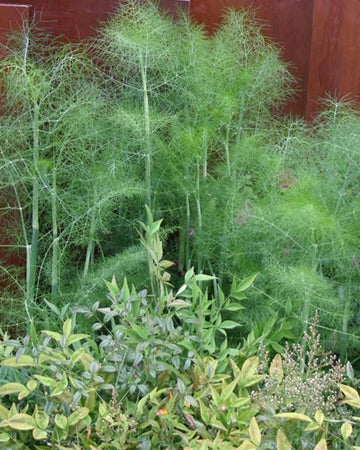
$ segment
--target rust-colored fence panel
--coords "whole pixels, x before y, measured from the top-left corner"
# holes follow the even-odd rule
[[[360,100],[360,0],[315,0],[314,15],[314,24],[311,55],[309,71],[310,75],[308,87],[307,115],[310,119],[319,108],[318,100],[329,94],[338,98],[345,97],[350,100],[357,100],[358,104]]]
[[[105,20],[116,7],[119,4],[119,0],[25,0],[3,0],[2,3],[9,3],[16,4],[20,3],[25,4],[31,7],[30,12],[31,19],[39,27],[45,31],[55,35],[63,35],[72,40],[76,40],[93,35],[100,22]]]
[[[4,4],[0,3],[0,43],[4,44],[6,42],[7,36],[11,31],[16,31],[21,30],[24,25],[28,23],[29,19],[29,13],[30,9],[29,5],[16,5]],[[0,58],[1,56],[1,47],[0,49]]]
[[[329,93],[338,97],[348,95],[349,99],[360,99],[360,8],[360,0],[159,0],[163,7],[175,14],[178,7],[191,11],[192,17],[200,23],[204,23],[209,31],[214,31],[219,24],[226,8],[233,7],[255,9],[259,22],[263,25],[265,33],[281,45],[283,58],[291,64],[291,69],[298,81],[297,88],[298,92],[295,101],[288,106],[288,111],[311,117],[318,108],[318,99]],[[40,27],[56,35],[63,35],[72,40],[76,40],[93,35],[100,22],[104,21],[120,4],[120,0],[2,0],[3,8],[0,12],[0,35],[7,29],[10,22],[16,23],[18,15],[10,4],[16,5],[18,12],[30,5],[30,18],[35,19]],[[8,15],[15,14],[13,18]]]
[[[360,0],[191,0],[191,14],[199,23],[204,23],[209,31],[214,31],[219,24],[226,8],[233,7],[243,7],[255,10],[260,23],[265,24],[264,32],[271,37],[283,48],[283,59],[293,65],[292,71],[298,80],[298,95],[295,104],[289,105],[288,110],[292,112],[299,113],[311,119],[320,108],[318,101],[329,94],[337,98],[345,97],[350,100],[357,100],[360,104]]]
[[[204,23],[210,32],[214,31],[219,24],[227,8],[245,8],[255,10],[258,21],[262,24],[265,33],[281,46],[283,59],[291,64],[291,70],[297,80],[297,96],[294,102],[290,103],[287,108],[288,112],[300,114],[305,114],[308,79],[308,73],[311,45],[313,10],[314,0],[191,0],[191,15],[198,23]]]
[[[8,34],[12,31],[19,31],[26,25],[29,19],[29,5],[6,5],[0,4],[0,44],[6,44]],[[0,260],[8,264],[15,264],[19,263],[20,254],[7,251],[7,245],[12,245],[4,231],[9,229],[8,224],[19,222],[17,213],[15,212],[10,213],[3,216],[1,208],[3,204],[0,197]],[[0,57],[4,55],[5,51],[5,47],[0,46]],[[2,198],[4,198],[8,193],[2,192]],[[0,274],[0,288],[1,286],[2,274]],[[2,93],[0,88],[0,97],[2,97],[3,91]]]
[[[50,34],[57,35],[61,35],[73,41],[79,40],[94,35],[100,23],[106,20],[121,4],[124,0],[3,0],[3,3],[24,4],[31,6],[30,15],[32,20],[42,29]],[[172,14],[176,14],[177,8],[189,9],[190,0],[160,0],[160,4]]]

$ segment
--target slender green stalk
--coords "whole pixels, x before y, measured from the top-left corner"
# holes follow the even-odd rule
[[[186,216],[185,237],[185,259],[186,263],[185,267],[187,272],[190,268],[191,261],[190,250],[190,223],[191,218],[190,213],[190,207],[189,194],[187,191],[185,195],[186,212]]]
[[[53,240],[52,245],[52,260],[51,283],[51,289],[52,301],[54,302],[58,293],[59,283],[59,277],[58,270],[60,261],[59,260],[59,246],[57,209],[57,184],[56,165],[52,171],[52,183],[51,196],[52,218],[52,236]]]
[[[224,205],[223,224],[223,229],[221,238],[221,242],[219,260],[219,266],[218,270],[219,276],[218,283],[219,287],[222,287],[224,272],[225,261],[228,243],[228,226],[227,221],[229,206],[229,200],[228,198]],[[231,171],[231,165],[229,148],[230,142],[230,123],[226,128],[226,135],[224,143],[225,156],[226,166],[226,176],[230,181],[232,172]],[[235,183],[235,180],[232,180],[233,184]]]
[[[34,301],[37,265],[39,229],[39,181],[38,174],[39,152],[39,105],[35,101],[33,123],[33,170],[32,203],[32,224],[31,243],[28,249],[27,276],[26,275],[27,285],[27,306],[32,305]]]
[[[92,258],[93,260],[95,245],[95,241],[96,221],[97,209],[96,204],[97,196],[95,190],[94,195],[94,202],[91,214],[90,231],[89,236],[89,240],[87,248],[85,262],[84,266],[83,275],[84,279],[87,276],[89,269]]]
[[[341,339],[342,343],[341,347],[340,356],[343,361],[346,361],[347,357],[348,349],[348,330],[349,322],[351,314],[351,305],[350,292],[346,292],[345,286],[341,285],[339,288],[339,296],[340,304],[343,305],[342,329],[343,334]],[[351,278],[349,284],[349,286],[351,282]]]
[[[140,66],[142,82],[143,90],[143,100],[144,120],[145,142],[145,174],[146,196],[146,203],[151,210],[152,185],[151,178],[152,154],[152,150],[150,130],[150,124],[149,101],[148,94],[147,77],[147,73],[146,64],[142,55],[140,53]]]
[[[197,272],[202,274],[203,266],[203,259],[202,236],[203,230],[202,219],[202,215],[201,202],[200,195],[201,197],[200,188],[200,165],[201,164],[197,163],[196,170],[197,170],[196,175],[196,183],[195,200],[196,204],[197,218],[198,226],[196,239],[197,243]]]
[[[179,273],[183,273],[185,266],[185,256],[186,234],[185,230],[186,226],[184,227],[180,227],[179,230],[179,242],[178,263],[178,269]],[[185,222],[183,218],[182,222]]]

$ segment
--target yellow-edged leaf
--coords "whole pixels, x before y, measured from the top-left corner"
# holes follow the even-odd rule
[[[360,401],[360,397],[358,392],[353,388],[349,386],[341,384],[339,384],[339,386],[341,390],[348,399]]]
[[[282,380],[284,376],[283,364],[281,355],[280,354],[276,354],[272,361],[270,366],[269,373],[270,377],[274,379],[280,383]]]
[[[284,432],[282,431],[284,430],[279,429],[277,432],[276,442],[277,444],[277,450],[291,450],[291,445]]]
[[[261,443],[261,434],[260,429],[255,418],[256,417],[252,417],[251,421],[250,419],[249,430],[249,435],[252,442],[258,447],[260,447]]]
[[[319,430],[320,427],[318,423],[316,422],[312,422],[308,424],[304,430],[305,431],[314,431]]]
[[[0,434],[0,443],[7,442],[9,441],[11,437],[10,434],[9,434],[5,432],[1,433]]]
[[[62,335],[60,333],[51,331],[49,330],[43,330],[42,333],[52,338],[56,341],[59,342],[61,341]]]
[[[241,373],[241,371],[237,364],[230,358],[230,363],[234,376],[234,377],[238,377]]]
[[[89,335],[81,333],[77,334],[74,334],[68,337],[67,342],[68,346],[69,345],[73,344],[79,341],[84,339],[89,338]]]
[[[71,426],[75,425],[83,419],[89,414],[89,409],[85,407],[80,407],[71,414],[68,418],[68,425]]]
[[[35,390],[38,385],[37,381],[33,380],[30,380],[26,385],[27,389],[32,392],[33,391]]]
[[[35,413],[35,420],[38,428],[45,431],[49,423],[49,417],[45,411],[41,411],[37,410]]]
[[[18,358],[14,357],[3,360],[0,364],[0,365],[10,367],[22,367],[35,366],[37,365],[32,357],[28,355],[23,355]]]
[[[34,375],[35,378],[42,384],[48,387],[52,387],[51,388],[57,385],[58,382],[52,378],[39,375]]]
[[[70,335],[72,330],[72,321],[69,317],[63,324],[63,333],[67,339]]]
[[[315,414],[315,419],[317,423],[321,426],[322,426],[324,419],[324,414],[320,411],[316,411]]]
[[[10,411],[4,407],[4,406],[0,404],[0,419],[4,420],[8,419],[8,418],[10,415]]]
[[[344,440],[347,440],[352,433],[353,432],[353,428],[351,424],[352,423],[346,422],[342,424],[341,429],[341,433]]]
[[[239,448],[238,446],[238,450],[256,450],[256,446],[251,442],[247,440],[243,442]]]
[[[22,430],[20,431],[30,430],[34,429],[36,426],[35,419],[31,416],[27,414],[19,413],[21,414],[16,414],[6,420],[5,420],[0,423],[0,427],[2,428],[9,427],[16,430]]]
[[[47,436],[47,435],[46,431],[34,428],[32,434],[34,439],[37,440],[42,440],[46,438]]]
[[[210,425],[213,427],[223,431],[226,432],[228,431],[226,427],[218,420],[213,416],[210,421]]]
[[[327,450],[327,444],[325,438],[322,438],[315,447],[314,450]]]
[[[307,416],[303,414],[297,413],[287,412],[289,413],[279,413],[274,416],[275,417],[281,418],[290,419],[300,420],[308,422],[312,422],[312,420]]]
[[[205,425],[207,425],[210,423],[211,417],[211,412],[207,406],[200,400],[198,401],[200,408],[200,414],[201,418]]]
[[[27,389],[25,386],[20,383],[16,382],[11,382],[6,384],[5,384],[0,387],[0,395],[8,395],[21,392],[22,391]]]
[[[241,369],[241,375],[244,377],[249,378],[255,375],[257,371],[259,364],[260,361],[258,356],[255,356],[248,358],[244,363]]]
[[[55,422],[58,427],[63,430],[65,430],[66,429],[68,424],[66,416],[65,416],[61,414],[56,414],[55,417]]]

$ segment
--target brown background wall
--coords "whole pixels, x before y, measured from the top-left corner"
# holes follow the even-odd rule
[[[214,31],[219,24],[226,9],[231,7],[244,8],[255,10],[258,20],[263,27],[264,33],[281,45],[283,59],[291,64],[291,70],[298,81],[297,88],[298,94],[295,102],[289,104],[288,111],[299,114],[304,114],[306,109],[308,77],[308,70],[310,57],[314,0],[191,0],[191,15],[197,21],[205,24],[210,32]]]
[[[298,95],[294,104],[290,104],[288,108],[289,112],[299,113],[311,119],[320,108],[319,100],[330,94],[339,99],[343,97],[360,102],[360,0],[191,0],[191,12],[195,20],[206,24],[209,31],[213,31],[220,22],[226,8],[231,7],[243,7],[255,9],[259,22],[264,25],[264,32],[281,45],[284,59],[292,65],[292,71],[298,80]]]
[[[349,100],[355,100],[359,106],[360,96],[360,0],[315,0],[314,13],[313,35],[309,71],[310,75],[308,86],[307,113],[309,117],[319,108],[318,100],[328,94],[341,98],[345,96]]]
[[[360,0],[161,0],[161,5],[174,12],[179,5],[190,10],[192,17],[200,23],[204,23],[209,31],[214,31],[219,24],[226,8],[230,7],[255,9],[259,21],[264,27],[264,32],[281,45],[283,58],[291,64],[291,69],[298,81],[298,94],[294,102],[287,107],[289,112],[305,115],[310,119],[318,108],[318,99],[329,93],[338,97],[348,95],[350,99],[360,100]],[[118,6],[119,0],[0,0],[2,4],[9,6],[0,8],[0,34],[7,29],[9,23],[14,24],[21,11],[38,21],[39,26],[52,33],[65,35],[72,41],[95,34],[95,29]],[[22,4],[33,6],[29,8],[18,8]],[[9,4],[16,4],[17,8],[10,8]]]
[[[0,4],[9,5],[17,5],[21,4],[26,5],[30,5],[30,18],[35,20],[38,26],[50,33],[57,35],[63,35],[72,40],[77,40],[94,35],[99,24],[105,20],[120,4],[122,0],[1,0]],[[161,6],[175,13],[178,6],[187,8],[190,4],[190,0],[160,0]],[[0,34],[2,26],[5,30],[6,15],[11,13],[5,11],[0,11],[3,16],[3,25],[0,17]]]

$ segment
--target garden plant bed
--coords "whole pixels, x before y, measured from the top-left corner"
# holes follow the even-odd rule
[[[152,449],[327,449],[360,448],[358,376],[359,364],[359,217],[360,120],[357,111],[342,102],[327,100],[323,113],[310,125],[300,118],[285,117],[281,109],[293,93],[293,77],[279,57],[279,49],[264,38],[250,13],[229,11],[222,27],[211,37],[184,15],[175,22],[150,2],[132,1],[121,8],[89,43],[63,44],[35,33],[11,37],[1,68],[0,164],[1,214],[18,218],[2,237],[23,255],[24,269],[4,263],[0,269],[5,288],[1,291],[0,396],[0,448],[18,449]]]

